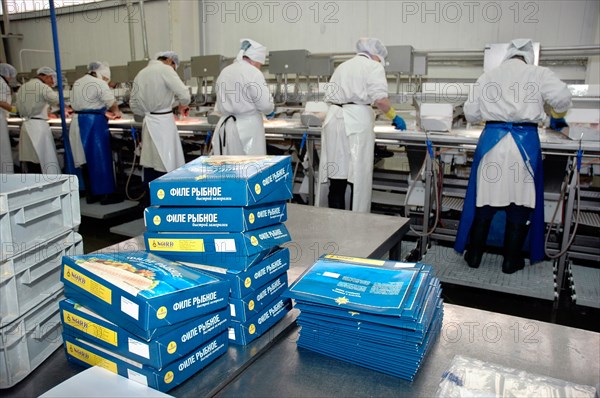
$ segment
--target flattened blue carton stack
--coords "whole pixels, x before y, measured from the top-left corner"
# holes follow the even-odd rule
[[[150,183],[151,205],[145,212],[146,233],[145,240],[147,250],[151,252],[227,279],[231,283],[229,339],[231,343],[245,345],[257,338],[283,317],[291,308],[291,300],[282,298],[281,294],[287,289],[287,274],[290,258],[288,249],[279,246],[291,239],[283,222],[287,220],[286,201],[292,197],[292,173],[290,157],[284,156],[210,156],[201,157]]]
[[[297,322],[301,327],[298,346],[384,373],[412,381],[441,329],[443,314],[443,305],[439,280],[433,274],[430,266],[419,263],[407,263],[327,255],[322,257],[291,286],[286,296],[294,299],[300,312]]]
[[[149,253],[140,251],[63,257],[62,278],[67,299],[60,302],[60,314],[67,357],[70,361],[85,366],[101,366],[113,372],[161,391],[165,392],[180,384],[226,352],[228,347],[227,327],[229,319],[229,282],[201,271],[192,269]]]

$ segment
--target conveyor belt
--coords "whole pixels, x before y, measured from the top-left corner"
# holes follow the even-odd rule
[[[484,254],[481,266],[477,269],[472,269],[468,267],[461,255],[457,253],[451,248],[439,246],[434,244],[427,252],[422,261],[433,266],[439,279],[443,282],[512,294],[549,300],[554,300],[554,283],[553,266],[551,262],[544,262],[529,266],[527,260],[525,269],[510,275],[505,274],[501,272],[502,256],[488,253]]]
[[[573,278],[573,290],[576,295],[575,301],[577,305],[585,306],[589,307],[600,308],[600,270],[595,268],[573,265],[571,267],[571,271]]]
[[[600,227],[600,216],[598,213],[585,211],[581,211],[579,223],[583,225],[594,227]]]

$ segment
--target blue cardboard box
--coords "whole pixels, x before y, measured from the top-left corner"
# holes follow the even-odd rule
[[[158,232],[240,232],[258,229],[287,221],[286,201],[248,207],[184,207],[152,206],[145,209],[144,218],[147,231]]]
[[[200,254],[216,254],[227,253],[243,257],[248,257],[266,251],[291,240],[289,233],[284,224],[278,224],[251,231],[232,233],[201,233],[165,232],[144,232],[144,238],[147,250],[158,255],[166,255],[179,261],[200,262],[193,260]]]
[[[159,369],[183,357],[212,338],[228,329],[229,313],[228,308],[168,327],[165,333],[150,340],[142,339],[69,299],[60,302],[60,314],[64,331],[77,338],[81,338],[139,363]]]
[[[288,285],[287,274],[283,274],[256,291],[243,298],[239,299],[230,298],[230,310],[231,320],[243,322],[248,320],[260,312],[270,303],[280,296],[284,292]]]
[[[291,300],[280,297],[269,305],[262,311],[246,322],[230,321],[229,330],[229,337],[230,343],[240,345],[246,345],[262,335],[267,331],[286,315],[291,310],[292,306]]]
[[[231,285],[231,298],[241,298],[254,292],[275,278],[289,270],[290,260],[289,248],[280,248],[270,254],[257,264],[244,271],[187,262],[182,262],[182,264],[205,271],[230,281]]]
[[[76,256],[64,256],[61,277],[65,287],[65,295],[80,304],[92,309],[101,316],[143,338],[148,338],[154,334],[154,329],[174,324],[214,312],[227,306],[229,298],[229,282],[198,270],[194,270],[146,252],[124,252],[111,254],[95,254]]]
[[[292,170],[290,156],[202,156],[171,172],[155,180],[150,183],[151,205],[164,206],[246,206],[283,201],[292,198]]]
[[[63,335],[67,359],[72,362],[86,367],[99,366],[129,379],[163,392],[168,391],[180,384],[204,368],[227,351],[228,345],[227,332],[222,333],[211,339],[206,343],[189,353],[183,358],[159,369],[137,363],[96,345],[84,339],[74,337],[65,331]]]

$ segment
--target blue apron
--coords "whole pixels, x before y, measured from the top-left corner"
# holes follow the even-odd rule
[[[76,111],[77,115],[81,139],[86,158],[86,162],[92,187],[85,187],[91,189],[93,195],[103,195],[113,193],[116,189],[114,178],[112,152],[110,142],[110,133],[107,119],[105,115],[105,109],[85,110]]]
[[[469,240],[469,235],[475,215],[476,205],[477,179],[477,171],[481,160],[487,152],[493,148],[506,134],[511,134],[529,171],[533,176],[536,195],[536,206],[529,217],[530,227],[528,238],[530,257],[530,262],[534,263],[543,260],[545,255],[544,250],[544,196],[542,158],[540,143],[536,125],[532,123],[488,122],[480,137],[475,152],[465,199],[454,247],[457,252],[463,253]]]

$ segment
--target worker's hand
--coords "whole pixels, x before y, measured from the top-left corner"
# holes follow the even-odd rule
[[[191,109],[187,106],[179,105],[178,108],[179,113],[178,111],[180,117],[185,117],[189,116],[189,109]]]
[[[106,115],[107,119],[112,120],[120,119],[122,116],[121,112],[114,112],[107,111],[105,114],[105,117]]]
[[[274,118],[275,116],[275,111],[274,111],[269,114],[265,116],[267,120],[270,120]]]
[[[406,130],[407,127],[405,122],[400,116],[396,115],[392,121],[392,125],[398,130]]]
[[[564,127],[568,127],[568,125],[565,119],[563,118],[557,118],[551,117],[550,120],[550,128],[556,131],[561,131]]]
[[[72,116],[74,112],[72,108],[70,107],[65,107],[65,117],[69,117],[68,118],[72,117]]]

